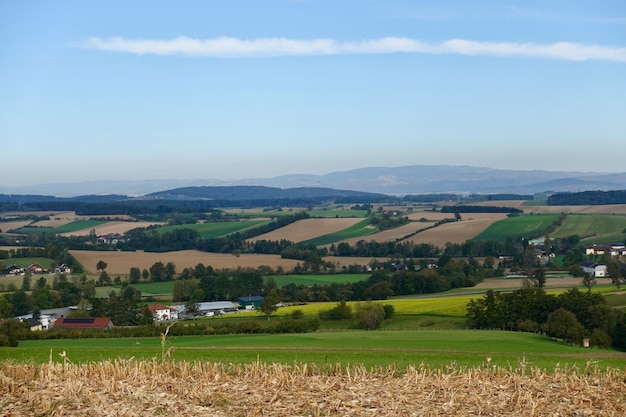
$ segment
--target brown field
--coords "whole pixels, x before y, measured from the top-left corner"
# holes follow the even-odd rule
[[[501,201],[488,201],[469,204],[471,205],[484,206],[511,207],[520,209],[527,213],[551,213],[555,214],[564,213],[599,214],[626,214],[626,204],[604,205],[556,206],[541,206],[525,205],[523,200],[503,200]]]
[[[617,204],[613,205],[592,205],[570,206],[534,206],[522,207],[525,213],[551,213],[555,214],[564,213],[569,214],[569,213],[592,214],[626,214],[626,204]]]
[[[422,366],[410,367],[405,373],[392,368],[370,370],[358,365],[343,367],[331,364],[321,367],[304,364],[267,364],[257,363],[237,365],[208,362],[185,362],[118,360],[87,364],[55,363],[51,360],[47,365],[28,365],[0,362],[0,406],[5,416],[133,416],[160,415],[225,417],[230,416],[408,416],[590,416],[621,417],[626,415],[626,374],[620,369],[597,370],[592,364],[586,369],[555,369],[553,373],[531,367],[497,368],[489,365],[487,359],[483,367],[459,369],[453,364],[446,370],[437,370]]]
[[[101,260],[106,262],[108,266],[106,270],[108,274],[129,274],[130,268],[135,267],[142,269],[148,269],[157,262],[162,262],[166,265],[169,261],[174,263],[178,272],[186,268],[192,268],[201,263],[207,266],[211,266],[215,269],[257,268],[263,264],[275,268],[281,266],[286,270],[290,270],[298,264],[298,260],[281,259],[279,255],[242,254],[238,257],[232,254],[210,253],[194,250],[159,253],[155,253],[139,251],[135,252],[101,252],[78,250],[73,250],[69,252],[87,269],[94,273],[96,272],[96,264]]]
[[[61,236],[88,236],[93,229],[98,237],[109,234],[123,234],[132,229],[139,228],[143,228],[154,225],[160,225],[165,224],[160,222],[150,222],[140,221],[136,222],[126,221],[112,221],[92,228],[88,228],[72,232],[62,233]]]
[[[438,221],[446,219],[454,218],[454,214],[452,213],[433,212],[429,211],[422,212],[413,212],[406,215],[411,221],[418,221],[424,218],[430,221]]]
[[[27,226],[32,223],[30,222],[32,221],[12,221],[8,222],[0,222],[0,231],[4,232],[5,233],[11,230],[19,229],[19,228]]]
[[[311,219],[304,219],[268,233],[255,237],[252,241],[263,240],[270,240],[274,241],[284,239],[297,243],[314,238],[339,231],[349,227],[363,220],[362,218],[313,218]]]
[[[428,243],[440,247],[444,247],[447,242],[454,243],[463,243],[468,240],[473,238],[485,230],[488,226],[497,221],[506,218],[506,214],[500,213],[472,213],[472,214],[462,214],[462,220],[457,222],[445,223],[437,227],[427,230],[409,238],[405,241],[410,241],[417,244],[424,243]]]
[[[107,272],[110,276],[114,274],[125,275],[129,274],[131,266],[142,269],[148,269],[157,262],[173,262],[178,272],[186,268],[193,268],[200,263],[218,270],[227,269],[250,268],[257,268],[262,265],[269,266],[275,269],[280,266],[288,272],[301,261],[289,259],[283,259],[278,255],[248,254],[242,254],[238,257],[232,254],[210,253],[193,250],[159,253],[155,253],[139,251],[135,252],[73,250],[69,252],[87,269],[94,273],[96,272],[96,264],[101,260],[107,263]],[[345,257],[326,257],[325,260],[333,262],[337,267],[352,265],[369,265],[371,258]]]
[[[347,239],[336,243],[346,243],[353,245],[360,240],[382,242],[396,241],[404,237],[421,229],[432,226],[435,222],[413,222],[396,228],[390,229],[364,236]]]

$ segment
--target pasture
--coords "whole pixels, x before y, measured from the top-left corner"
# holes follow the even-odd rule
[[[211,222],[158,227],[157,233],[164,234],[179,229],[190,229],[195,231],[199,234],[201,238],[208,239],[221,237],[238,232],[242,232],[269,223],[269,218],[264,220],[251,220],[233,221]]]
[[[560,228],[550,235],[553,238],[564,238],[569,236],[578,235],[584,242],[586,238],[591,240],[591,243],[606,243],[623,242],[626,228],[626,215],[588,214],[573,214],[568,215],[564,223]]]
[[[540,215],[526,215],[507,218],[492,224],[475,238],[478,240],[491,240],[504,241],[509,238],[524,238],[541,236],[544,231],[560,216],[555,214],[544,214]]]
[[[342,241],[349,238],[362,237],[372,234],[377,231],[376,227],[371,225],[371,219],[365,219],[349,227],[339,231],[321,236],[301,242],[302,244],[320,246]]]
[[[107,222],[103,220],[78,220],[67,223],[54,227],[38,227],[28,226],[20,228],[15,232],[20,233],[30,234],[35,233],[41,233],[45,232],[62,234],[63,233],[69,233],[85,229],[86,230],[91,230]]]
[[[603,367],[626,369],[626,354],[614,351],[592,350],[563,344],[547,337],[531,333],[471,330],[396,330],[388,331],[380,330],[376,331],[338,331],[297,334],[270,334],[191,336],[168,337],[165,342],[165,349],[171,348],[169,358],[178,361],[207,361],[238,364],[257,362],[269,364],[278,363],[283,364],[304,363],[319,366],[331,363],[345,366],[359,364],[371,369],[391,366],[404,372],[409,367],[424,364],[432,368],[443,369],[453,361],[459,367],[475,367],[483,365],[489,356],[491,365],[515,368],[522,360],[528,365],[550,370],[558,366],[584,368],[586,363],[591,360]],[[160,358],[163,350],[162,340],[158,338],[130,338],[126,339],[86,339],[21,341],[18,348],[0,348],[0,352],[4,358],[22,362],[45,363],[50,361],[50,350],[55,362],[63,362],[57,355],[64,351],[68,359],[75,363],[111,360],[115,358],[145,360]]]
[[[276,284],[279,288],[292,283],[299,285],[304,285],[308,286],[317,285],[325,285],[335,283],[350,283],[367,280],[371,274],[342,274],[322,275],[316,274],[318,275],[272,275],[268,277],[273,279]]]

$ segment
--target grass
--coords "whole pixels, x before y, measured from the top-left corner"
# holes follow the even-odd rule
[[[59,234],[64,233],[74,232],[80,230],[92,228],[109,222],[105,220],[78,220],[56,227],[27,227],[21,228],[17,230],[18,233],[33,234],[46,232],[57,233]]]
[[[529,333],[467,330],[436,330],[412,331],[395,330],[391,331],[363,331],[321,332],[302,334],[278,334],[168,337],[167,348],[172,347],[171,359],[183,361],[213,361],[233,364],[254,362],[287,364],[299,362],[321,365],[330,363],[346,365],[361,364],[369,368],[393,366],[400,369],[424,363],[431,367],[442,368],[453,362],[459,366],[473,367],[482,365],[487,357],[491,357],[491,364],[505,367],[516,366],[521,360],[539,368],[552,369],[558,364],[583,367],[591,359],[599,362],[600,366],[624,368],[626,364],[626,356],[613,351],[586,350],[576,346],[565,345],[547,337]],[[162,351],[161,340],[157,338],[132,339],[94,339],[22,341],[18,348],[0,348],[0,355],[4,358],[22,362],[45,363],[49,361],[51,351],[56,361],[60,361],[58,354],[65,351],[68,358],[76,363],[110,360],[117,358],[151,359],[160,357]]]
[[[337,232],[325,235],[299,243],[305,245],[313,245],[320,246],[329,244],[351,238],[365,236],[376,232],[378,229],[370,224],[372,220],[366,219],[352,226]]]
[[[276,275],[270,276],[278,286],[280,288],[288,284],[304,285],[308,286],[317,285],[325,285],[335,283],[352,283],[367,280],[371,274],[343,274],[321,275]]]
[[[310,217],[315,218],[365,218],[367,215],[367,211],[363,210],[353,210],[345,209],[347,210],[339,209],[331,209],[327,210],[323,209],[316,209],[312,210],[306,210]]]
[[[222,237],[231,234],[244,231],[269,223],[271,220],[246,220],[242,221],[214,222],[170,226],[166,226],[158,228],[157,231],[160,235],[177,229],[191,229],[197,231],[201,238],[206,239]]]
[[[553,238],[564,238],[570,236],[576,235],[582,238],[590,238],[597,243],[612,243],[616,241],[622,242],[624,238],[624,231],[626,228],[626,216],[622,215],[582,214],[569,214],[562,226],[556,231],[550,235]]]
[[[516,238],[541,236],[543,232],[560,216],[555,214],[543,214],[539,215],[527,215],[512,217],[498,221],[492,224],[484,231],[474,238],[474,240],[488,240],[505,241],[509,238]]]

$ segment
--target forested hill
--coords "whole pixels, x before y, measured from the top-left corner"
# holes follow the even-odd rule
[[[586,191],[574,193],[561,193],[550,196],[547,201],[547,205],[595,205],[618,204],[626,204],[626,190],[614,190],[612,191]]]
[[[253,200],[262,200],[324,198],[355,197],[370,199],[371,198],[388,198],[384,195],[357,191],[330,189],[332,188],[314,187],[283,188],[260,186],[201,186],[197,187],[188,187],[180,188],[148,194],[143,199],[188,200],[226,200],[230,201]]]

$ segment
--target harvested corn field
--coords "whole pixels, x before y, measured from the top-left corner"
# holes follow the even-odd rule
[[[423,366],[408,368],[405,373],[393,368],[369,370],[361,366],[342,367],[337,365],[318,367],[305,364],[282,365],[257,363],[238,365],[204,362],[174,362],[121,360],[87,364],[55,363],[40,365],[24,365],[4,361],[0,365],[0,406],[5,416],[40,415],[70,416],[87,415],[92,417],[109,416],[175,415],[180,416],[394,416],[625,416],[626,412],[626,388],[624,371],[615,369],[557,369],[549,373],[521,365],[516,369],[505,369],[489,366],[488,359],[482,368],[458,369],[453,363],[445,370],[436,370]]]

